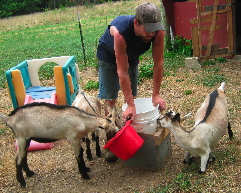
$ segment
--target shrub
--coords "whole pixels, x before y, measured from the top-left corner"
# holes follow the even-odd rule
[[[149,63],[147,64],[143,64],[139,66],[139,74],[138,81],[141,82],[145,79],[147,79],[152,78],[153,74],[153,63]]]
[[[173,57],[177,54],[178,54],[186,56],[191,56],[192,54],[192,41],[182,37],[183,36],[175,36],[175,38],[174,39],[170,39],[166,38],[165,41],[166,51],[165,56],[168,57]]]
[[[84,87],[84,89],[89,90],[93,90],[91,89],[96,90],[99,88],[99,82],[93,81],[95,80],[91,80],[87,82],[87,83]]]

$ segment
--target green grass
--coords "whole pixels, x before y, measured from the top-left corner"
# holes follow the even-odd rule
[[[39,14],[39,17],[43,17],[37,20],[36,22],[31,20],[28,23],[23,21],[19,17],[15,17],[16,21],[12,18],[13,22],[8,25],[5,24],[6,19],[0,20],[0,27],[5,26],[1,29],[0,42],[0,69],[1,73],[0,78],[0,86],[1,88],[5,86],[5,72],[10,68],[25,60],[31,59],[52,57],[73,55],[76,57],[78,65],[81,67],[85,67],[79,27],[77,19],[77,15],[73,7],[71,11],[65,9],[50,11],[46,17],[52,17],[52,20],[45,21],[44,13]],[[81,18],[82,31],[84,39],[84,43],[87,62],[87,66],[97,66],[96,49],[98,41],[105,29],[107,25],[119,12],[116,8],[109,13],[107,15],[105,9],[96,9],[96,5],[91,7],[84,7],[79,11]],[[72,15],[72,17],[64,19],[61,12]],[[134,9],[129,8],[125,10],[130,14],[133,14],[129,11]],[[36,14],[31,16],[35,18]],[[19,21],[19,25],[15,24]],[[8,26],[12,24],[12,28]]]
[[[97,90],[99,87],[99,82],[93,81],[95,80],[92,80],[88,81],[84,87],[84,89],[89,90],[93,90],[91,89]]]
[[[29,16],[19,16],[0,20],[1,33],[0,37],[0,88],[4,88],[6,79],[5,74],[7,70],[25,60],[40,58],[55,57],[60,56],[73,55],[77,58],[77,63],[82,70],[85,66],[84,56],[80,36],[80,31],[77,18],[77,9],[81,19],[82,33],[84,38],[84,42],[86,58],[86,66],[97,67],[96,48],[100,37],[109,23],[116,15],[129,14],[133,14],[134,7],[141,2],[129,1],[125,1],[123,2],[115,3],[114,7],[112,2],[97,6],[93,5],[88,5],[78,8],[65,8],[57,10],[49,11],[42,13],[33,14]],[[167,68],[166,75],[171,76],[175,75],[175,71],[181,66],[184,66],[184,56],[180,56],[173,52],[165,52],[166,58],[165,64]],[[140,58],[142,62],[152,64],[149,60],[151,59],[151,51],[149,51]],[[143,72],[145,74],[140,78],[150,78],[152,72],[146,68]],[[44,74],[43,80],[52,77],[52,71]],[[51,70],[51,68],[46,68],[46,70]]]
[[[192,94],[193,91],[191,90],[185,90],[184,93],[186,95]]]
[[[1,128],[0,131],[0,135],[4,134],[5,132],[6,134],[6,130]]]
[[[117,15],[124,14],[133,14],[133,8],[140,2],[127,1],[116,3],[113,9],[113,4],[109,3],[100,6],[88,5],[78,8],[78,12],[81,18],[82,34],[83,32],[86,61],[84,61],[84,57],[80,35],[80,31],[77,18],[76,8],[61,9],[30,15],[30,17],[25,16],[19,17],[14,17],[8,20],[4,19],[0,20],[1,31],[0,40],[0,88],[5,87],[6,78],[5,73],[7,70],[25,60],[40,58],[54,57],[59,56],[74,55],[81,70],[87,66],[97,67],[96,50],[99,38],[100,38],[109,22]],[[186,40],[178,38],[174,43],[178,45],[174,50],[165,50],[165,67],[164,76],[176,76],[176,73],[180,68],[185,66],[184,60],[186,55],[182,53],[191,53],[190,46],[183,46]],[[152,67],[154,62],[151,59],[151,51],[149,51],[139,58],[141,62],[139,82],[152,77],[153,71]],[[208,86],[212,86],[221,81],[225,80],[225,77],[221,75],[214,75],[215,81],[212,75],[196,81],[196,84],[203,84]],[[40,80],[45,79],[50,79],[53,75],[52,68],[53,64],[42,68],[43,72],[43,77],[40,76]],[[167,48],[172,42],[166,42]],[[219,58],[219,63],[225,59]],[[93,87],[88,85],[87,85],[88,90]],[[216,73],[217,69],[213,71]]]
[[[80,54],[80,43],[77,38],[78,30],[77,24],[64,24],[60,25],[56,25],[42,26],[29,29],[25,29],[20,31],[5,32],[2,36],[4,36],[4,40],[0,46],[0,63],[1,61],[0,69],[3,73],[10,68],[18,64],[22,61],[29,59],[42,58],[57,56],[74,55],[78,58]],[[1,88],[6,77],[1,76]],[[77,61],[80,63],[82,61]]]
[[[26,59],[42,58],[47,57],[59,56],[66,55],[73,55],[77,57],[77,61],[79,65],[83,65],[83,57],[79,32],[78,24],[73,22],[71,23],[66,23],[36,27],[30,29],[26,29],[19,31],[6,32],[2,35],[4,36],[4,40],[1,45],[1,64],[7,64],[7,67],[13,66]],[[83,28],[84,41],[86,50],[87,61],[93,58],[95,58],[95,54],[94,54],[97,42],[97,38],[102,32],[101,28],[98,30],[93,27],[89,27],[85,32]]]

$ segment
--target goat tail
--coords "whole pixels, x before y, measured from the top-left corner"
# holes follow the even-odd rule
[[[7,116],[5,116],[5,115],[0,113],[0,119],[6,123],[7,123]]]
[[[224,92],[224,88],[226,84],[225,82],[222,82],[220,87],[217,89],[223,90]]]

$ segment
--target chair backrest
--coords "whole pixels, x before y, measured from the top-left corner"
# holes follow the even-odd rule
[[[15,108],[22,105],[22,98],[26,95],[22,94],[30,87],[40,86],[39,76],[38,73],[41,66],[48,62],[53,62],[57,64],[61,69],[63,82],[57,87],[63,89],[65,94],[59,95],[59,97],[57,92],[57,98],[65,96],[65,104],[71,105],[75,98],[78,92],[79,88],[78,84],[79,76],[79,69],[74,56],[62,56],[58,57],[46,58],[38,59],[26,60],[22,62],[16,66],[10,69],[6,72],[7,81],[10,95],[12,100],[13,106]]]
[[[69,59],[75,56],[62,56],[58,57],[54,57],[48,58],[37,59],[27,60],[28,66],[28,70],[32,86],[40,86],[39,76],[38,73],[41,66],[49,62],[53,62],[60,66],[64,66]]]
[[[21,93],[25,92],[25,90],[32,86],[28,70],[28,65],[27,61],[24,61],[12,68],[7,71],[6,70],[6,75],[10,96],[12,100],[13,106],[15,108],[18,106],[23,105],[21,101],[22,101],[21,99],[25,96]]]
[[[79,79],[79,74],[78,76],[79,70],[77,63],[76,65],[76,61],[75,57],[72,57],[68,59],[65,64],[62,68],[65,86],[66,96],[67,104],[70,105],[71,105],[75,98],[78,93],[79,89],[78,81]],[[70,82],[72,78],[72,85]],[[73,86],[73,87],[71,90],[71,86]],[[72,92],[70,91],[72,90]],[[57,96],[58,98],[58,95]]]
[[[75,57],[70,57],[66,62],[64,66],[55,66],[54,69],[54,74],[56,90],[56,93],[59,105],[64,105],[66,104],[71,105],[75,98],[78,93],[79,89],[78,81],[80,77],[79,76],[79,69],[77,64],[76,63]]]

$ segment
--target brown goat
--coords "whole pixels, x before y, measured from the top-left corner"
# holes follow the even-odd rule
[[[26,183],[23,174],[22,169],[25,171],[27,176],[31,177],[35,173],[29,169],[27,162],[27,149],[32,139],[38,142],[53,142],[62,139],[67,139],[74,151],[77,160],[80,173],[84,179],[89,179],[89,175],[87,173],[90,169],[85,164],[83,157],[83,149],[81,146],[81,139],[85,137],[88,132],[97,132],[101,128],[108,132],[113,130],[117,133],[118,129],[113,120],[90,114],[83,111],[75,107],[66,105],[60,105],[62,106],[46,103],[32,103],[19,107],[14,110],[7,116],[0,114],[0,119],[6,123],[11,128],[15,134],[18,142],[18,150],[16,158],[16,176],[18,181],[22,187],[26,187]]]

